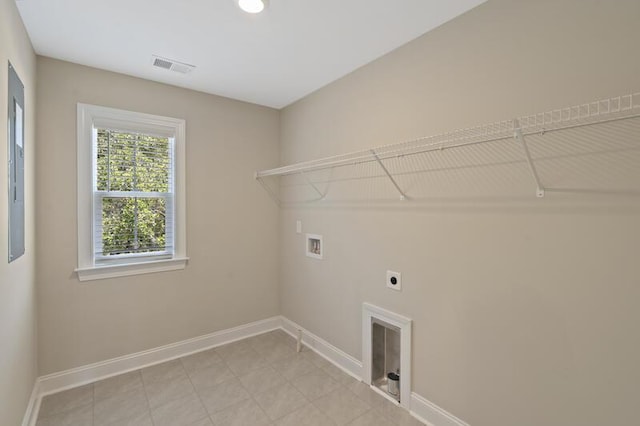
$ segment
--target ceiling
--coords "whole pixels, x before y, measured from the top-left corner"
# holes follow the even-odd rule
[[[17,5],[37,54],[107,70],[277,108],[281,108],[295,101],[478,5],[486,0],[271,0],[267,9],[261,14],[251,15],[241,11],[233,0],[17,0]],[[181,74],[151,66],[153,54],[197,66],[190,74]]]

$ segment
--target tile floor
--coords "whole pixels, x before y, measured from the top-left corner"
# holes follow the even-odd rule
[[[423,425],[405,411],[374,392],[367,386],[349,376],[307,348],[300,353],[295,352],[295,341],[280,329],[186,357],[121,375],[45,397],[41,405],[37,426],[262,426],[336,426],[341,425],[364,426]]]

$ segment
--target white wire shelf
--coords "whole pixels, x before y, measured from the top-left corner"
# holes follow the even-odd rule
[[[482,178],[490,185],[500,187],[499,182],[504,175],[530,189],[532,180],[537,197],[543,197],[546,191],[561,191],[560,187],[545,187],[541,172],[562,184],[575,184],[564,176],[560,178],[554,174],[553,165],[566,167],[565,160],[571,167],[598,164],[597,156],[606,163],[618,155],[625,158],[626,170],[636,173],[640,160],[640,92],[541,113],[390,145],[312,160],[256,172],[255,177],[276,202],[310,202],[324,200],[342,184],[348,191],[342,191],[342,200],[391,198],[393,193],[402,200],[426,198],[439,195],[428,190],[430,180],[445,186],[447,182],[458,186],[467,178],[473,191],[480,182],[471,171],[483,168]],[[640,188],[630,188],[624,183],[620,192],[640,192]],[[613,179],[619,184],[625,178],[618,176]],[[380,190],[381,181],[386,181],[385,190]],[[606,188],[612,193],[616,189]]]

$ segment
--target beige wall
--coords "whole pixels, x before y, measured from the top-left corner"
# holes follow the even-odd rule
[[[275,206],[253,178],[253,171],[277,164],[279,133],[278,111],[271,109],[46,58],[38,57],[39,156],[37,181],[38,213],[39,357],[40,374],[47,374],[225,329],[278,314],[277,267],[278,213]],[[77,262],[76,221],[76,106],[80,102],[187,119],[187,242],[190,261],[186,270],[80,283],[73,272]]]
[[[361,355],[360,319],[362,302],[368,301],[414,319],[413,390],[475,426],[594,425],[636,423],[640,391],[640,340],[638,336],[640,288],[640,210],[636,199],[610,198],[600,199],[554,194],[538,201],[531,185],[529,201],[506,199],[497,190],[491,202],[446,202],[418,205],[407,202],[404,208],[367,206],[286,208],[281,211],[281,313],[359,359]],[[634,1],[491,1],[284,109],[281,118],[281,160],[283,164],[390,143],[640,90],[640,58],[637,53],[640,2]],[[303,220],[303,232],[324,234],[325,258],[322,262],[304,257],[302,236],[295,233],[295,219]],[[403,272],[403,292],[398,294],[383,287],[386,268]],[[500,187],[512,177],[508,170],[495,176]]]
[[[0,268],[0,425],[20,425],[37,373],[36,305],[35,282],[35,187],[35,111],[36,57],[13,0],[0,0],[0,136],[0,165]],[[12,63],[25,87],[25,229],[25,255],[8,265],[8,238],[7,225],[8,221],[7,178],[6,166],[7,162],[7,92],[8,60]]]

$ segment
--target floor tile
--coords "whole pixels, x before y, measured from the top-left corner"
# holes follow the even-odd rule
[[[306,351],[301,352],[301,356],[313,363],[316,367],[320,368],[324,368],[330,364],[326,359],[314,352],[310,350]]]
[[[133,390],[122,392],[96,402],[94,406],[94,422],[95,426],[104,426],[119,420],[126,419],[141,414],[149,409],[147,398],[143,389],[133,389]]]
[[[260,350],[256,350],[266,361],[268,364],[272,363],[277,362],[290,357],[296,354],[295,349],[279,342],[273,345],[268,346]]]
[[[108,426],[153,426],[153,424],[149,410],[131,417],[119,420],[108,424]]]
[[[226,360],[228,367],[237,375],[242,375],[254,370],[267,366],[268,362],[254,350],[250,348],[250,350],[243,352],[232,358]]]
[[[48,417],[54,414],[62,413],[68,411],[93,403],[93,384],[87,385],[64,391],[51,395],[45,396],[42,400],[39,413],[43,417]]]
[[[186,373],[181,361],[177,359],[142,369],[141,371],[143,379],[145,385],[153,384],[157,382],[162,382],[177,378],[186,375]]]
[[[349,375],[339,368],[332,364],[328,364],[327,366],[323,367],[323,370],[339,383],[346,386],[352,384],[356,379]]]
[[[315,365],[302,356],[294,355],[294,356],[287,358],[273,364],[273,367],[288,380],[292,380],[299,376],[307,374],[317,369]]]
[[[252,348],[246,340],[241,340],[236,342],[230,343],[216,348],[215,350],[223,359],[227,360],[235,357],[245,352],[253,350]]]
[[[274,337],[278,339],[288,339],[292,337],[287,333],[281,329],[277,329],[264,334]]]
[[[286,383],[286,379],[271,366],[267,366],[267,367],[250,372],[245,375],[238,377],[243,386],[253,395],[266,391],[277,386],[280,386]]]
[[[272,420],[276,420],[302,407],[308,403],[305,397],[294,387],[288,383],[286,384],[272,389],[257,395],[254,397],[256,401],[263,409]]]
[[[150,407],[153,408],[175,399],[183,397],[196,392],[191,382],[188,377],[179,376],[177,378],[165,381],[155,381],[151,384],[145,386],[146,392]]]
[[[227,380],[235,378],[234,374],[230,370],[225,363],[218,363],[205,368],[192,371],[189,375],[189,377],[197,391],[214,386]]]
[[[78,407],[45,417],[39,417],[36,426],[83,426],[92,425],[93,419],[93,405],[90,403],[83,406]]]
[[[297,338],[295,338],[285,333],[286,335],[280,339],[281,342],[292,349],[297,352]],[[307,347],[304,343],[301,345],[301,349],[300,353],[308,351],[310,351],[309,347]]]
[[[369,411],[352,422],[347,425],[351,426],[396,426],[391,421],[380,415],[380,413],[371,410]]]
[[[189,426],[208,417],[207,414],[198,396],[194,393],[168,402],[151,410],[153,421],[155,426]]]
[[[281,330],[279,330],[280,341],[286,345],[294,349],[297,349],[298,343],[298,336],[296,335],[292,335]],[[301,352],[308,351],[310,350],[308,346],[307,346],[303,343],[300,349]]]
[[[247,339],[246,338],[246,342],[255,350],[259,352],[268,348],[282,343],[282,340],[271,333],[266,333],[260,335],[254,336]]]
[[[211,418],[216,426],[265,426],[270,424],[270,419],[257,403],[253,399],[248,399],[231,406],[212,415]]]
[[[316,407],[311,404],[307,404],[307,405],[285,416],[276,422],[276,426],[330,426],[335,424],[332,420],[319,411]]]
[[[250,338],[246,339],[252,347],[259,347],[261,343],[267,344],[278,343],[285,343],[290,336],[282,330],[278,329],[269,332],[254,336]]]
[[[325,372],[319,369],[315,369],[315,371],[302,376],[300,376],[290,382],[305,396],[305,397],[311,401],[330,393],[338,390],[339,389],[344,389],[339,383],[334,380]]]
[[[424,425],[409,413],[409,412],[398,405],[384,399],[383,402],[373,407],[375,412],[379,412],[383,416],[398,426],[417,426]]]
[[[191,426],[214,426],[213,422],[211,421],[209,417],[207,417],[188,425]]]
[[[211,366],[223,362],[222,357],[217,353],[215,349],[211,349],[200,352],[181,358],[181,361],[187,373],[193,372],[193,371]]]
[[[372,407],[377,407],[384,403],[389,402],[387,399],[375,391],[368,385],[363,382],[354,381],[354,383],[346,387],[350,390],[360,399],[362,400]]]
[[[120,393],[142,388],[143,386],[141,372],[138,370],[108,378],[94,383],[94,397],[96,401],[104,399]]]
[[[425,426],[425,424],[414,417],[407,411],[404,411],[402,415],[398,418],[396,419],[397,421],[395,424],[398,426]]]
[[[335,392],[330,393],[314,401],[313,404],[336,423],[339,426],[347,424],[367,412],[370,408],[366,403],[357,398],[355,394],[345,388],[343,388]]]
[[[217,412],[229,407],[242,401],[250,398],[249,394],[241,384],[239,380],[234,378],[208,388],[197,391],[206,409],[211,415]]]

